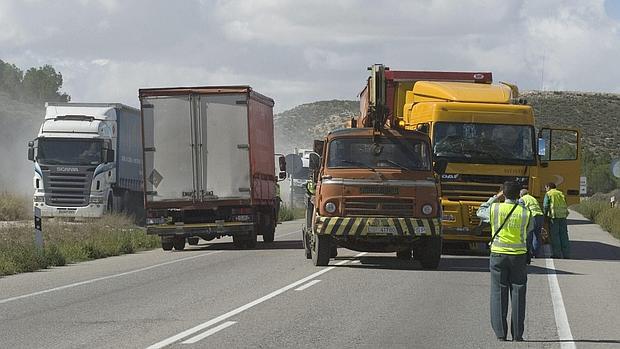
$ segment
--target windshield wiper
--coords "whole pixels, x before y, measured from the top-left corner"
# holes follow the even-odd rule
[[[382,180],[384,179],[383,175],[374,168],[362,162],[358,161],[344,160],[340,160],[341,162],[359,166],[363,167],[370,170],[379,176]]]
[[[383,161],[391,164],[402,169],[403,170],[409,171],[413,171],[414,170],[403,165],[388,159],[382,159],[379,161]]]

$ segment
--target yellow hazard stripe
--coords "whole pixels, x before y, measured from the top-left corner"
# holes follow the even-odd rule
[[[351,235],[355,235],[363,223],[365,225],[358,234],[364,236],[368,235],[368,226],[381,226],[393,228],[397,231],[396,235],[413,236],[419,236],[442,235],[440,220],[436,218],[429,219],[411,218],[366,217],[318,217],[317,222],[317,233],[323,235],[333,235],[338,236]]]

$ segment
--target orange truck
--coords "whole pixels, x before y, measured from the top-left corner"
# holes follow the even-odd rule
[[[375,252],[396,252],[397,258],[404,260],[418,260],[425,269],[437,269],[441,259],[442,239],[439,175],[446,163],[439,160],[433,168],[431,143],[427,134],[418,131],[386,127],[383,110],[374,109],[367,117],[368,124],[352,124],[353,127],[331,132],[322,141],[315,141],[315,153],[310,154],[309,163],[312,179],[308,187],[310,197],[306,213],[306,222],[302,232],[306,257],[318,266],[328,265],[330,258],[336,257],[338,246],[358,251]],[[381,98],[380,90],[372,98]]]
[[[492,74],[488,72],[455,72],[395,71],[378,64],[371,67],[372,72],[361,94],[361,123],[370,124],[374,110],[383,110],[384,123],[390,127],[405,130],[417,130],[430,135],[434,158],[448,161],[446,172],[441,175],[442,189],[441,201],[443,236],[444,242],[459,248],[485,249],[490,238],[490,228],[481,224],[476,212],[480,205],[497,192],[504,181],[517,181],[541,202],[544,195],[544,185],[552,181],[565,193],[569,204],[579,202],[579,131],[569,129],[552,129],[544,126],[536,132],[533,110],[519,94],[517,87],[508,83],[493,84]],[[375,100],[376,91],[383,91],[380,100]]]

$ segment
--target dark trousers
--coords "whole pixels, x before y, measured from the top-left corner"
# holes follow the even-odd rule
[[[532,233],[527,236],[527,242],[528,250],[532,256],[538,257],[542,256],[542,249],[543,243],[541,235],[541,230],[544,224],[544,216],[540,215],[533,217],[534,221],[534,228]]]
[[[491,253],[490,258],[491,289],[490,292],[490,311],[491,325],[497,337],[505,338],[507,335],[507,317],[509,298],[510,294],[511,311],[512,313],[511,324],[511,333],[513,339],[519,339],[523,338],[526,303],[527,273],[526,254],[514,255]]]
[[[568,234],[567,226],[567,222],[566,218],[552,218],[550,222],[550,231],[551,243],[553,251],[553,258],[570,258],[570,244]]]

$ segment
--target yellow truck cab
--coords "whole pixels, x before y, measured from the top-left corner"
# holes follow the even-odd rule
[[[396,252],[398,258],[408,260],[414,258],[420,261],[424,268],[436,269],[440,261],[442,244],[440,217],[439,184],[434,172],[429,137],[421,132],[391,129],[375,129],[366,127],[344,129],[332,132],[315,148],[320,155],[312,154],[310,158],[310,167],[315,179],[316,185],[307,210],[307,223],[303,230],[304,244],[307,258],[312,259],[315,265],[326,265],[336,254],[336,245],[357,251],[378,252]],[[441,172],[441,165],[434,170]]]

